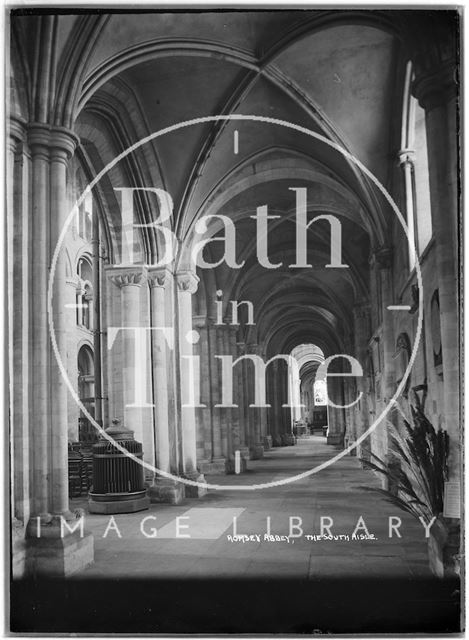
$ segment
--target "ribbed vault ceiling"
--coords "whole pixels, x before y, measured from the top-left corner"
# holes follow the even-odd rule
[[[349,151],[387,186],[390,154],[396,142],[392,114],[400,100],[402,76],[397,39],[379,28],[330,20],[322,30],[314,21],[321,12],[280,11],[112,15],[105,23],[84,77],[77,127],[97,170],[107,163],[101,138],[110,140],[114,154],[148,134],[193,118],[232,114],[264,116],[284,120],[317,133]],[[118,186],[143,180],[145,185],[167,188],[174,200],[174,228],[183,244],[190,242],[195,221],[208,212],[229,216],[236,223],[239,257],[246,260],[245,267],[236,272],[221,265],[210,277],[203,272],[199,308],[213,316],[215,290],[220,288],[233,299],[253,301],[257,326],[242,330],[245,340],[263,342],[270,353],[290,351],[297,343],[314,342],[327,354],[341,347],[349,329],[353,304],[369,291],[368,259],[371,247],[382,244],[391,214],[369,180],[354,163],[323,142],[298,131],[272,124],[253,121],[223,121],[193,125],[154,140],[136,154],[136,169],[128,160],[115,169],[110,184]],[[310,215],[331,212],[343,222],[344,256],[350,269],[324,269],[330,252],[327,223],[316,224],[308,234],[310,270],[288,269],[288,264],[294,263],[295,235],[295,199],[291,187],[307,189]],[[272,262],[284,262],[282,269],[267,270],[255,260],[255,222],[250,218],[261,205],[268,205],[269,213],[280,217],[269,225],[269,255]],[[211,248],[212,260],[220,258],[222,247],[215,242]],[[234,130],[239,136],[238,154],[234,149]],[[207,235],[224,233],[215,224]],[[142,201],[141,217],[149,216]]]

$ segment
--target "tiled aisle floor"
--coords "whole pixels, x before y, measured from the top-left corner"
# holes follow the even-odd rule
[[[322,471],[299,481],[266,489],[250,491],[230,490],[212,490],[202,500],[187,500],[179,506],[152,505],[149,511],[114,516],[121,538],[110,524],[110,516],[86,514],[86,526],[95,536],[95,563],[79,577],[157,577],[161,578],[232,577],[249,578],[260,577],[305,578],[376,577],[405,578],[430,576],[427,559],[427,547],[423,525],[409,515],[395,508],[379,495],[362,489],[361,485],[380,486],[374,472],[362,470],[356,458],[346,456]],[[299,439],[297,445],[269,450],[262,461],[250,461],[248,473],[237,476],[208,476],[206,481],[216,484],[260,484],[306,471],[335,455],[338,451],[324,443],[324,438]],[[375,534],[376,540],[307,540],[306,535],[319,534],[321,516],[333,519],[332,534],[351,535],[361,515],[370,534]],[[270,516],[271,534],[288,535],[290,516],[297,525],[300,517],[304,535],[293,540],[272,542],[264,540],[266,521]],[[237,518],[237,534],[259,534],[261,539],[247,542],[231,542],[227,537],[233,533],[233,517]],[[403,537],[388,537],[390,516],[399,517],[402,521],[399,531]],[[157,528],[157,538],[146,538],[140,530],[141,524],[147,533]],[[178,517],[188,518],[179,520],[180,535],[191,535],[191,538],[176,538],[176,521]],[[72,507],[85,506],[85,500],[72,500]],[[103,537],[108,526],[108,535]]]

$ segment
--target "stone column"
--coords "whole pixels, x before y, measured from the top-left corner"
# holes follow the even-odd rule
[[[356,304],[353,309],[354,317],[354,332],[355,354],[363,369],[363,377],[357,379],[357,387],[358,391],[363,393],[360,409],[358,414],[359,420],[357,427],[357,438],[361,436],[369,427],[369,414],[366,396],[368,391],[366,374],[367,346],[370,335],[370,306],[368,302],[363,301]],[[368,436],[357,448],[356,453],[357,457],[364,460],[369,460],[371,447],[370,440]]]
[[[459,247],[462,240],[462,218],[460,213],[461,199],[459,184],[460,178],[460,124],[458,111],[460,44],[458,30],[459,21],[453,12],[439,13],[435,18],[431,11],[422,24],[420,19],[417,30],[410,21],[412,33],[408,40],[412,44],[415,75],[412,91],[425,111],[432,222],[437,267],[442,358],[443,396],[443,409],[440,415],[442,428],[447,430],[450,440],[449,465],[449,480],[460,481],[462,471],[461,460],[463,417],[460,408],[461,326],[460,321],[461,303],[459,289],[461,269]],[[436,565],[438,574],[450,575],[460,572],[460,521],[446,519],[445,540],[433,540],[432,551],[439,555]]]
[[[392,313],[386,308],[394,303],[394,299],[392,281],[392,250],[384,246],[375,252],[375,258],[380,274],[381,292],[382,314],[383,367],[382,374],[384,377],[384,384],[383,388],[384,394],[383,402],[385,406],[395,393],[394,357],[395,349],[395,341],[393,327],[393,318]]]
[[[211,399],[210,372],[210,365],[208,335],[207,319],[205,315],[192,317],[193,326],[200,336],[199,341],[194,345],[194,350],[200,358],[200,397],[202,406],[196,409],[197,458],[199,462],[199,468],[204,472],[202,465],[211,460],[212,452],[213,406]]]
[[[67,164],[73,153],[77,139],[73,133],[65,129],[41,124],[30,124],[28,134],[32,165],[32,229],[31,258],[32,348],[31,449],[33,453],[31,483],[34,494],[33,507],[27,529],[28,542],[26,564],[26,571],[64,576],[77,571],[93,561],[93,539],[90,534],[80,536],[78,515],[70,513],[68,499],[67,388],[54,354],[50,350],[47,304],[48,281],[50,262],[65,221],[69,213],[66,198]],[[67,362],[66,327],[66,279],[64,249],[58,255],[54,277],[52,307],[56,345],[64,366]]]
[[[345,427],[345,418],[344,409],[339,407],[328,406],[328,417],[329,419],[327,435],[327,445],[338,445],[343,444]],[[339,377],[328,377],[328,396],[335,405],[344,405],[343,379]],[[332,373],[334,364],[332,362],[330,370]]]
[[[145,459],[150,461],[154,460],[154,448],[153,435],[148,428],[144,429],[144,424],[148,422],[143,412],[152,412],[152,402],[149,392],[147,355],[150,344],[150,331],[139,336],[135,331],[125,331],[126,328],[149,328],[141,319],[141,295],[142,287],[147,281],[147,272],[145,267],[136,266],[111,266],[106,269],[110,281],[121,290],[121,331],[115,338],[122,344],[122,361],[117,369],[122,372],[124,426],[134,431],[136,440],[142,442]]]
[[[258,409],[259,431],[259,442],[264,448],[264,443],[266,439],[267,435],[267,416],[268,408],[264,407]],[[266,357],[265,351],[261,345],[258,345],[255,351],[262,359],[265,363]],[[266,398],[265,400],[266,404],[269,404],[268,395],[268,386],[267,382],[268,374],[268,368],[266,371],[266,379],[265,383],[266,393]]]
[[[227,470],[227,461],[223,453],[221,429],[221,415],[227,410],[213,407],[221,396],[221,368],[215,355],[221,355],[217,338],[218,327],[214,326],[212,319],[195,316],[192,321],[201,335],[199,343],[199,350],[201,357],[201,390],[203,402],[207,407],[199,409],[199,429],[204,433],[204,459],[199,462],[199,468],[204,475],[217,474],[225,474]]]
[[[52,512],[57,513],[69,513],[68,496],[68,410],[67,405],[68,393],[65,381],[54,354],[51,354],[51,380],[53,393],[51,403],[52,436],[51,441],[52,463]],[[50,175],[51,255],[54,251],[68,216],[71,212],[71,207],[66,198],[67,186],[67,165],[74,152],[77,141],[76,136],[67,130],[55,129],[51,133],[50,150]],[[67,365],[67,307],[66,262],[65,249],[63,244],[57,259],[54,277],[53,298],[53,313],[56,343],[63,365]]]
[[[279,361],[275,360],[272,364],[272,386],[273,390],[272,405],[272,422],[271,420],[272,428],[271,436],[272,438],[272,446],[276,447],[281,445],[281,405],[279,371]]]
[[[249,439],[250,459],[259,459],[263,457],[264,451],[261,438],[261,408],[251,407],[249,405],[255,403],[256,391],[259,385],[259,380],[256,374],[256,370],[252,362],[246,362],[247,371],[248,397],[253,399],[248,403],[248,414],[250,441]],[[247,352],[258,356],[258,344],[252,343],[247,345]]]
[[[215,356],[220,355],[217,343],[217,326],[210,322],[208,326],[208,339],[209,353],[210,375],[210,381],[212,408],[212,428],[211,432],[212,454],[210,462],[203,470],[204,473],[225,473],[226,469],[226,460],[223,454],[222,448],[221,427],[221,413],[223,409],[213,406],[221,401],[222,393],[220,382],[221,378],[220,374],[221,370],[221,366],[220,362]]]
[[[249,460],[250,454],[248,445],[249,441],[248,404],[249,404],[247,395],[246,397],[245,372],[245,362],[243,360],[235,369],[235,379],[237,382],[237,392],[238,416],[240,435],[240,445],[243,457]],[[236,359],[245,354],[246,346],[244,342],[236,342]]]
[[[234,368],[233,377],[233,393],[234,403],[239,406],[231,410],[231,427],[232,449],[233,453],[239,450],[241,459],[240,471],[243,472],[247,470],[247,462],[250,456],[249,449],[246,445],[243,421],[243,410],[242,385],[242,368],[241,363]],[[234,326],[230,326],[228,330],[228,343],[227,348],[234,361],[238,358],[238,345],[237,340],[238,328]]]
[[[77,299],[77,293],[79,290],[79,278],[74,273],[71,277],[67,277],[66,284],[67,292],[66,290],[68,308],[67,309],[67,322],[70,327],[74,327],[76,323],[77,310],[75,306]],[[67,369],[70,380],[78,395],[78,379],[77,338],[71,331],[68,336],[68,350]],[[69,442],[77,442],[79,439],[79,423],[80,409],[78,405],[74,400],[68,401],[68,438]]]
[[[232,409],[220,407],[214,407],[212,411],[211,436],[212,448],[212,455],[211,460],[203,463],[200,468],[204,474],[224,474],[229,472],[233,466],[230,461],[230,453],[232,449],[231,433],[232,419]],[[221,403],[223,379],[220,361],[217,356],[230,354],[229,335],[230,328],[228,324],[221,325],[211,325],[209,329],[210,374],[211,401],[215,404]],[[233,371],[233,387],[235,387],[235,378],[237,371],[237,366]]]
[[[459,213],[460,198],[458,185],[459,177],[459,148],[458,91],[456,75],[456,53],[453,58],[437,63],[431,68],[417,68],[413,92],[425,110],[433,234],[435,241],[440,312],[443,380],[444,394],[444,411],[442,415],[442,427],[448,431],[450,438],[450,478],[457,481],[460,477],[461,433],[462,418],[460,411],[460,338],[458,280],[461,267],[457,248],[460,242],[461,220]],[[442,46],[441,51],[450,52],[452,47]]]
[[[280,395],[281,401],[280,405],[281,417],[281,432],[280,437],[282,446],[286,446],[294,444],[294,439],[292,435],[291,407],[282,405],[288,405],[289,401],[289,380],[288,369],[285,361],[279,361],[280,383]]]
[[[102,243],[100,249],[101,256],[100,281],[99,289],[100,295],[100,307],[102,316],[101,327],[103,334],[101,342],[101,350],[102,360],[101,364],[102,384],[102,396],[103,424],[111,424],[111,418],[109,414],[110,397],[109,372],[109,359],[106,354],[107,348],[105,341],[104,330],[108,325],[109,305],[109,289],[113,289],[107,284],[105,268],[109,263],[109,257],[104,253]]]
[[[47,322],[47,275],[49,264],[47,229],[49,225],[48,198],[49,170],[49,131],[47,127],[39,125],[29,130],[29,144],[31,152],[32,170],[32,238],[31,255],[32,267],[31,271],[32,335],[32,391],[30,416],[33,425],[32,436],[32,473],[31,482],[33,493],[32,513],[46,521],[50,519],[49,490],[48,484],[49,470],[49,377],[48,362],[49,340]]]
[[[381,304],[382,334],[381,338],[382,350],[381,377],[381,387],[382,391],[381,404],[383,409],[395,393],[395,377],[394,364],[395,340],[392,313],[386,307],[395,303],[392,282],[392,250],[387,247],[382,247],[374,252],[374,260],[379,271],[381,292]],[[373,432],[372,438],[376,439],[380,451],[388,452],[388,429],[386,425],[386,421],[382,421]],[[395,412],[391,411],[385,419],[394,423],[396,419]],[[393,462],[390,456],[389,463]]]
[[[178,318],[179,375],[181,396],[182,442],[183,458],[182,463],[184,476],[199,483],[204,481],[203,475],[197,470],[196,443],[196,427],[195,406],[190,406],[194,384],[194,379],[192,379],[192,362],[188,359],[193,356],[193,344],[191,340],[195,338],[192,326],[192,294],[196,292],[199,280],[195,273],[189,270],[177,272],[176,277],[177,288]],[[187,485],[185,491],[187,497],[202,497],[207,491],[201,487]]]
[[[155,437],[155,465],[158,470],[167,473],[171,473],[171,455],[169,435],[167,342],[162,328],[166,326],[165,311],[165,290],[171,275],[166,268],[153,268],[148,271],[148,279],[150,286],[151,328],[152,380],[154,405]],[[172,504],[179,504],[184,497],[184,485],[162,475],[157,475],[149,488],[149,495],[152,503],[161,502],[168,502]]]
[[[236,429],[236,424],[234,420],[235,410],[231,408],[226,410],[226,419],[227,457],[229,469],[233,469],[233,463],[235,454],[235,450],[238,450],[239,440],[239,435]],[[237,330],[228,324],[226,324],[223,331],[223,352],[224,354],[233,356],[231,338],[232,332]],[[234,402],[236,405],[236,384],[234,374],[233,376],[233,396]]]
[[[10,411],[12,462],[11,487],[13,518],[24,524],[28,521],[30,511],[29,456],[29,417],[30,403],[29,388],[30,370],[29,347],[29,307],[30,301],[28,287],[30,277],[27,258],[29,250],[30,232],[29,205],[27,194],[29,183],[29,161],[25,149],[26,132],[24,124],[12,119],[9,124],[7,154],[7,213],[8,297],[8,332],[10,347],[9,353],[10,401]]]
[[[24,535],[30,512],[30,460],[29,411],[30,407],[29,386],[30,375],[29,336],[29,270],[28,259],[30,236],[30,221],[28,196],[29,176],[29,159],[25,151],[26,131],[24,125],[16,120],[10,120],[8,129],[6,166],[7,174],[7,239],[8,277],[7,281],[8,301],[7,329],[9,346],[8,363],[9,380],[11,469],[10,478],[11,513],[12,524],[11,537],[12,574],[14,578],[24,575],[26,554]]]
[[[283,406],[286,402],[286,387],[285,370],[282,361],[278,361],[278,365],[276,374],[277,380],[278,405],[279,419],[279,433],[281,447],[286,445],[285,438],[285,414],[286,410]]]
[[[272,442],[273,420],[272,411],[273,413],[273,384],[272,377],[273,371],[272,366],[269,366],[266,373],[266,392],[267,404],[271,405],[266,410],[266,426],[265,424],[266,431],[262,442],[265,451],[272,448]]]
[[[177,309],[177,289],[175,285],[175,276],[167,270],[167,277],[168,283],[165,289],[164,295],[165,303],[165,326],[171,327],[173,331],[173,337],[174,343],[169,353],[167,350],[167,376],[168,428],[169,436],[171,468],[173,473],[179,476],[182,471],[182,443],[181,428],[179,376],[178,348]]]
[[[344,409],[345,426],[344,435],[344,448],[347,447],[356,440],[356,414],[357,406],[355,405],[347,409]],[[344,405],[348,405],[353,403],[357,397],[356,386],[357,388],[356,378],[344,378],[343,381]],[[348,333],[347,334],[344,341],[344,353],[349,354],[353,354],[354,344],[353,336]]]
[[[247,461],[249,458],[249,450],[246,446],[241,444],[241,434],[239,414],[239,386],[239,378],[242,374],[242,363],[238,363],[233,370],[233,403],[238,405],[238,407],[221,409],[222,413],[222,424],[223,434],[226,439],[225,449],[227,461],[226,468],[228,473],[234,473],[236,468],[235,463],[236,452],[239,451],[240,459],[240,472],[245,471],[247,467]],[[237,327],[229,325],[229,319],[226,319],[224,326],[219,328],[219,336],[221,333],[220,350],[225,355],[230,355],[234,362],[237,358],[237,346],[236,341]]]
[[[228,433],[229,425],[229,415],[232,409],[224,408],[219,408],[221,442],[222,454],[225,460],[228,462],[230,454],[229,447],[229,437]],[[226,348],[226,333],[228,329],[228,325],[217,326],[217,350],[216,355],[228,355]],[[221,393],[223,381],[221,366],[218,370],[218,374],[219,388]]]

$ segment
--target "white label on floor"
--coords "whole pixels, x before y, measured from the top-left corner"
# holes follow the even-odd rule
[[[233,526],[233,518],[238,518],[246,510],[243,508],[191,508],[158,530],[158,539],[174,539],[178,538],[185,539],[200,539],[215,540],[221,537],[225,531]],[[179,528],[179,536],[176,535]]]

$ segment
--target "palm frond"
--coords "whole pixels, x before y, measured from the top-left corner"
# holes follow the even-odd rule
[[[448,477],[448,464],[449,438],[447,432],[440,429],[437,432],[424,413],[421,404],[411,407],[411,421],[404,420],[404,436],[394,424],[390,423],[391,432],[389,438],[390,451],[399,462],[399,465],[391,465],[369,450],[363,449],[371,459],[361,459],[366,465],[387,478],[393,486],[393,491],[372,487],[362,487],[363,489],[377,493],[385,497],[387,501],[418,518],[422,515],[426,518],[437,516],[443,511],[444,484]]]

